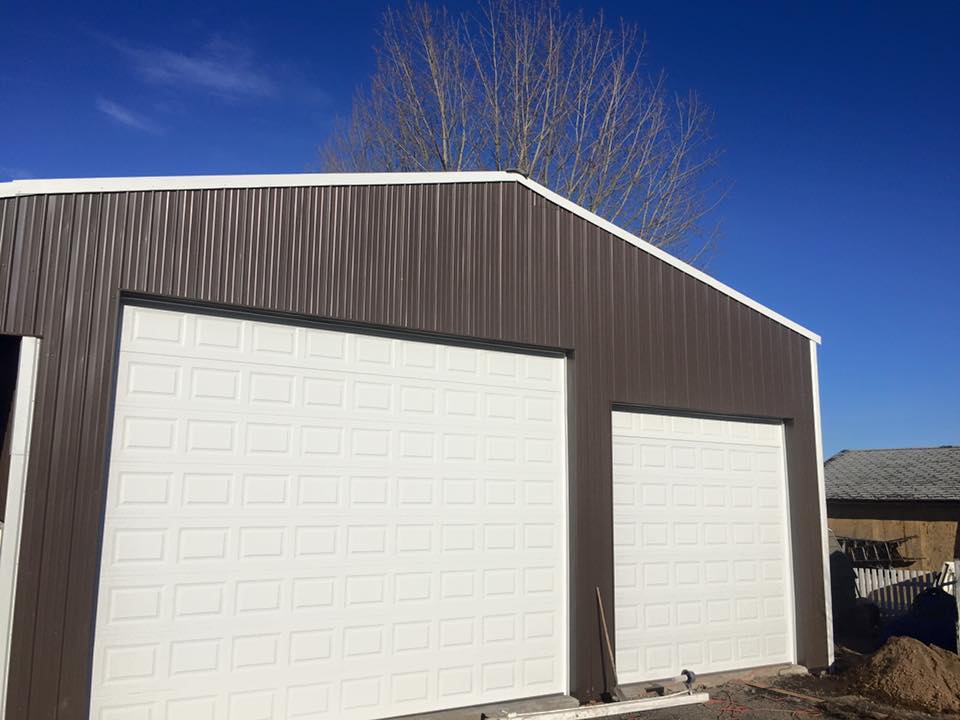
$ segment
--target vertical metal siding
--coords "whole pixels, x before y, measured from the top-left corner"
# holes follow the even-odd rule
[[[800,661],[815,665],[826,662],[825,631],[817,503],[817,478],[808,340],[514,183],[441,185],[157,191],[24,197],[0,200],[0,328],[5,333],[43,336],[16,611],[7,718],[77,718],[86,717],[111,413],[110,400],[122,292],[569,350],[571,653],[572,689],[583,698],[598,695],[608,678],[596,625],[595,586],[613,603],[610,409],[616,403],[786,419]]]

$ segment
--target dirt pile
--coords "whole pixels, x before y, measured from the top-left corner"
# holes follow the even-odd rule
[[[894,637],[857,667],[851,669],[849,679],[851,686],[864,696],[894,705],[935,713],[951,712],[960,714],[960,656],[907,637]]]

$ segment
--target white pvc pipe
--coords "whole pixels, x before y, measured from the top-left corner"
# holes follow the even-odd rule
[[[508,713],[502,717],[508,720],[587,720],[593,718],[609,717],[641,712],[650,710],[705,703],[709,700],[709,695],[705,693],[688,694],[684,692],[661,697],[645,698],[603,704],[582,706],[577,708],[553,710],[524,713]]]

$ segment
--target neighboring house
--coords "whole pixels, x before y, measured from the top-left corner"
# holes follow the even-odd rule
[[[600,591],[621,683],[790,662],[823,668],[831,659],[815,334],[522,176],[496,173],[253,176],[21,181],[0,185],[0,330],[13,337],[3,358],[16,380],[5,534],[0,549],[0,638],[12,627],[6,718],[25,719],[330,718],[364,720],[568,692],[589,700],[606,690],[612,676],[597,610]]]
[[[843,450],[825,463],[828,526],[839,536],[879,540],[911,538],[900,545],[900,553],[905,557],[915,559],[911,567],[936,570],[944,562],[960,556],[960,446],[863,450]]]

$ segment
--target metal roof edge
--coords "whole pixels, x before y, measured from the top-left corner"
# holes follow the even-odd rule
[[[885,496],[881,497],[853,496],[832,496],[827,495],[826,501],[836,503],[840,502],[859,503],[886,503],[921,504],[940,503],[960,505],[960,499],[953,497],[936,498],[926,497],[921,498]]]
[[[117,177],[65,179],[25,179],[0,183],[0,197],[43,194],[142,191],[291,187],[346,185],[388,185],[514,181],[521,176],[501,171],[458,171],[460,172],[308,173],[221,175]]]
[[[546,199],[687,274],[818,344],[822,342],[820,336],[663,250],[651,244],[517,172],[495,171],[458,171],[453,172],[379,173],[303,173],[281,174],[128,177],[65,179],[26,179],[0,183],[0,198],[47,194],[168,190],[184,190],[351,185],[395,185],[486,182],[517,182]]]

